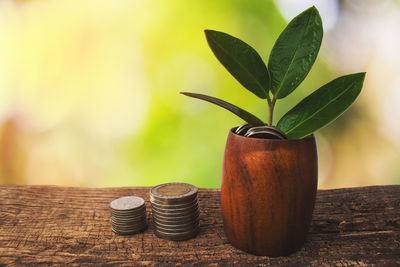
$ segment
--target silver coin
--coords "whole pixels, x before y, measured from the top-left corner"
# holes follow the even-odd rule
[[[112,223],[112,227],[115,227],[113,228],[121,231],[136,231],[142,229],[148,225],[145,223],[143,224],[131,226],[124,226],[113,224]]]
[[[188,216],[192,214],[198,213],[199,212],[199,208],[197,207],[193,208],[193,209],[181,212],[176,212],[172,210],[167,212],[162,212],[156,209],[152,209],[152,213],[160,216],[169,217],[183,217]]]
[[[259,127],[255,129],[254,129],[257,133],[257,130],[262,133],[264,130],[267,134],[271,134],[274,135],[280,139],[287,139],[287,136],[282,131],[277,128],[273,126],[269,126],[265,125],[266,126]],[[249,130],[250,132],[253,128]]]
[[[166,183],[168,184],[163,184],[153,187],[150,191],[150,198],[156,200],[161,203],[169,204],[178,203],[182,203],[189,200],[194,198],[197,196],[198,188],[190,184],[184,183]]]
[[[189,239],[195,237],[198,233],[200,229],[199,228],[195,228],[194,230],[187,232],[176,234],[166,233],[162,231],[155,229],[154,230],[155,234],[159,237],[165,239],[175,241],[180,241]]]
[[[154,213],[153,212],[152,217],[162,221],[170,222],[177,221],[182,221],[186,220],[195,219],[199,217],[199,212],[198,212],[184,216],[166,216],[160,215],[156,213]]]
[[[167,213],[171,212],[178,213],[190,211],[194,211],[193,210],[198,208],[198,203],[195,203],[192,205],[180,208],[164,208],[159,206],[155,204],[152,204],[152,210],[155,210],[161,212]]]
[[[142,217],[130,218],[122,218],[110,217],[111,221],[120,222],[134,223],[136,222],[143,221],[147,220],[147,216],[140,216]]]
[[[244,136],[248,137],[256,134],[267,133],[265,134],[272,132],[272,131],[264,126],[257,126],[259,127],[254,127],[250,128]],[[276,134],[277,136],[277,133]]]
[[[145,218],[138,220],[125,220],[111,219],[111,223],[122,224],[139,224],[143,222],[145,222],[148,220]]]
[[[112,230],[115,234],[122,235],[132,235],[137,234],[142,232],[144,231],[140,231],[134,232],[135,231],[127,232],[121,232],[112,228]]]
[[[164,228],[159,226],[153,225],[154,229],[160,231],[170,234],[179,234],[188,232],[193,230],[199,227],[199,224],[195,225],[193,225],[189,227],[175,228]]]
[[[182,208],[183,208],[194,205],[194,204],[198,204],[198,200],[197,196],[193,196],[195,197],[191,197],[191,199],[183,201],[175,200],[173,202],[167,201],[156,201],[150,200],[151,206],[156,205],[157,207],[169,209]]]
[[[146,217],[146,214],[144,213],[136,215],[127,215],[123,216],[119,215],[115,215],[111,214],[110,216],[111,218],[126,219],[130,219],[135,220]]]
[[[286,135],[278,129],[276,127],[264,126],[256,126],[258,127],[254,127],[250,128],[244,136],[247,137],[263,138],[272,139],[287,139]]]
[[[143,232],[145,229],[146,231],[147,226],[141,229],[135,230],[128,230],[128,231],[116,229],[117,228],[112,227],[112,231],[116,233],[116,234],[125,235],[131,235]]]
[[[118,218],[112,217],[110,218],[112,222],[117,222],[122,223],[126,222],[127,223],[136,223],[142,221],[146,221],[147,219],[147,217],[145,216],[141,217],[140,217],[132,219]]]
[[[121,197],[110,202],[110,205],[111,209],[119,211],[125,211],[134,210],[140,208],[144,205],[145,205],[145,202],[143,198],[135,196],[123,196],[125,197]]]
[[[152,221],[156,224],[164,227],[169,226],[173,227],[175,226],[179,228],[180,226],[184,226],[193,225],[199,223],[199,217],[188,220],[182,221],[169,221],[161,220],[157,218],[154,217]]]
[[[184,235],[168,236],[167,236],[160,232],[155,230],[154,232],[157,237],[163,239],[171,241],[183,241],[191,239],[197,236],[199,230],[195,231],[192,232]]]
[[[120,215],[122,214],[117,214],[111,213],[110,216],[116,218],[131,218],[135,219],[133,218],[145,217],[146,215],[145,211],[140,213],[134,214],[126,214]]]
[[[194,226],[190,228],[180,229],[165,229],[160,227],[156,227],[155,225],[154,229],[157,231],[162,231],[163,233],[179,235],[179,234],[186,233],[192,231],[197,227],[199,226]]]
[[[137,213],[138,213],[142,212],[146,210],[146,205],[141,205],[143,206],[140,206],[134,209],[130,209],[120,210],[111,208],[110,211],[114,213],[122,214]]]
[[[147,220],[147,216],[142,216],[144,217],[132,218],[118,218],[112,217],[110,218],[112,222],[125,223],[136,223],[138,222]]]
[[[145,209],[146,205],[144,204],[141,205],[134,208],[128,209],[117,209],[109,207],[111,208],[111,210],[118,212],[133,212],[138,210]],[[116,206],[114,205],[113,205],[114,207]]]
[[[112,225],[112,227],[115,227],[113,228],[119,231],[126,231],[124,232],[133,231],[138,231],[148,226],[146,225],[148,224],[141,224],[143,225],[138,225],[133,227],[132,225],[132,227],[116,225]]]
[[[121,222],[111,221],[111,224],[115,226],[128,227],[139,227],[147,224],[147,220],[141,220],[143,221],[131,222]]]
[[[109,216],[113,218],[128,219],[133,219],[133,220],[141,218],[146,217],[146,213],[141,213],[143,214],[133,215],[123,215],[125,216],[117,215],[111,215]]]
[[[197,204],[198,206],[198,200],[196,196],[192,201],[188,202],[186,202],[179,204],[165,204],[159,202],[155,200],[156,201],[150,201],[151,205],[152,206],[156,206],[157,208],[166,209],[179,209],[189,207]]]
[[[192,204],[190,205],[183,206],[172,208],[174,207],[162,206],[161,206],[157,204],[152,203],[151,206],[152,210],[155,209],[164,212],[168,212],[173,211],[178,212],[182,212],[193,209],[197,208],[199,207],[198,203],[199,205],[198,201],[196,202],[192,202]]]
[[[184,205],[197,200],[197,193],[194,195],[183,198],[171,199],[164,199],[164,200],[152,197],[151,195],[150,197],[150,202],[153,203],[164,205]]]
[[[144,213],[143,215],[135,216],[122,216],[124,217],[118,216],[111,216],[109,217],[113,220],[122,221],[137,221],[146,219],[147,217]]]
[[[144,216],[147,214],[145,212],[141,212],[139,213],[129,213],[125,214],[113,213],[110,214],[111,217],[128,218],[132,218]]]
[[[247,131],[249,129],[252,127],[250,124],[246,123],[236,128],[235,133],[239,135],[244,135]]]
[[[136,225],[143,224],[147,222],[147,219],[145,219],[134,221],[120,221],[111,219],[111,223],[113,224],[124,225]]]
[[[190,210],[182,212],[176,212],[173,210],[168,210],[167,212],[163,212],[156,209],[152,209],[152,214],[155,214],[164,217],[168,217],[180,218],[184,217],[189,216],[192,214],[195,214],[200,212],[200,210],[198,206]]]
[[[262,131],[255,132],[249,131],[246,135],[245,137],[253,138],[270,139],[281,139],[278,135],[270,132]]]
[[[142,220],[144,221],[132,222],[120,222],[112,221],[111,224],[115,226],[128,227],[139,227],[139,226],[147,224],[147,221],[146,221]]]
[[[200,222],[198,220],[197,222],[186,225],[182,225],[162,226],[158,224],[153,221],[153,225],[155,229],[156,228],[162,230],[177,232],[182,232],[189,231],[189,230],[199,226],[200,224]]]
[[[195,209],[194,209],[190,212],[174,213],[173,211],[171,212],[160,212],[155,209],[152,209],[152,215],[156,215],[163,218],[181,218],[190,217],[191,215],[195,215],[200,213],[200,208],[198,207]]]
[[[153,221],[155,220],[158,222],[168,224],[174,224],[183,223],[181,224],[187,223],[191,223],[197,220],[199,220],[199,214],[193,214],[195,215],[185,218],[165,218],[159,217],[156,215],[152,216]]]
[[[200,213],[198,208],[196,209],[194,209],[191,211],[177,213],[171,212],[163,213],[165,212],[160,212],[156,210],[153,210],[152,215],[155,215],[164,218],[182,218],[189,217],[193,215],[196,215]]]
[[[152,223],[153,222],[169,225],[180,225],[178,224],[184,225],[189,224],[193,224],[201,220],[198,218],[200,217],[187,219],[185,220],[175,221],[171,221],[155,218],[157,217],[153,217]]]
[[[272,126],[265,126],[272,131],[273,131],[279,134],[285,139],[287,139],[287,137],[285,133],[276,127]]]
[[[138,232],[144,231],[142,230],[147,229],[148,226],[146,224],[145,226],[136,228],[124,228],[113,226],[112,225],[112,229],[121,233],[123,232],[127,233]]]
[[[198,220],[188,224],[163,224],[156,221],[153,221],[153,225],[161,230],[164,229],[178,231],[187,231],[194,228],[195,227],[199,226],[200,222]]]
[[[123,211],[123,212],[110,209],[110,214],[120,216],[134,216],[138,215],[143,214],[147,211],[146,210],[145,208],[139,208],[141,209],[130,211]]]

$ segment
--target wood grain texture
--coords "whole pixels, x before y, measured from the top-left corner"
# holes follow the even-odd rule
[[[229,244],[224,233],[220,203],[220,190],[199,189],[200,213],[201,230],[197,238],[186,241],[176,242],[159,239],[153,234],[152,223],[144,233],[132,236],[117,236],[110,229],[109,202],[115,198],[126,195],[136,195],[144,198],[150,212],[148,188],[106,188],[100,189],[42,186],[26,186],[0,185],[0,264],[23,265],[72,265],[76,266],[89,265],[120,265],[125,266],[140,265],[178,265],[189,266],[194,265],[214,266],[218,265],[261,266],[273,265],[292,266],[364,266],[369,265],[400,266],[400,186],[382,186],[318,191],[311,229],[306,242],[301,250],[287,257],[279,257],[273,258],[248,254],[235,248]]]
[[[257,255],[274,256],[285,256],[299,249],[305,241],[311,221],[317,188],[318,171],[316,142],[314,135],[298,140],[285,140],[250,138],[234,134],[234,128],[229,133],[224,155],[222,171],[221,198],[225,230],[228,240],[236,247]]]

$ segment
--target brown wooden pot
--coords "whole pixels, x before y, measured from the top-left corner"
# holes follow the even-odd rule
[[[229,133],[225,150],[223,165],[221,191],[221,197],[225,232],[229,241],[236,247],[243,250],[257,255],[276,256],[282,256],[287,255],[299,249],[305,241],[312,218],[317,189],[318,171],[316,142],[314,135],[298,140],[279,140],[243,137],[235,134],[233,128]]]

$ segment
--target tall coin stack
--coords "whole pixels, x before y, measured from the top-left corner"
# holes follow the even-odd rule
[[[150,191],[150,200],[152,208],[152,215],[155,234],[159,237],[164,239],[177,241],[182,240],[186,240],[195,237],[199,231],[199,210],[197,194],[198,192],[198,188],[192,185],[184,183],[168,183],[153,187]]]
[[[125,196],[114,200],[110,203],[111,213],[111,219],[112,229],[115,233],[123,235],[127,235],[134,234],[141,232],[146,229],[147,225],[146,216],[146,208],[144,199],[139,197],[133,196]]]

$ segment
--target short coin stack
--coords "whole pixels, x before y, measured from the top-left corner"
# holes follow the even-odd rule
[[[112,229],[115,233],[123,235],[128,235],[137,233],[141,232],[146,229],[147,225],[146,216],[146,208],[144,199],[139,197],[133,196],[125,196],[114,200],[110,203],[111,213],[111,219]]]
[[[186,240],[195,237],[199,231],[199,210],[197,194],[198,190],[196,186],[184,183],[168,183],[153,187],[150,191],[150,200],[152,208],[152,215],[155,234],[159,237],[165,239],[177,241],[180,240]]]

